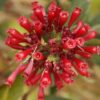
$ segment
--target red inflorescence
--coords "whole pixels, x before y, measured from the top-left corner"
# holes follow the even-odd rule
[[[49,7],[48,10],[48,14],[45,13],[44,7],[37,2],[33,2],[32,5],[33,12],[31,16],[31,20],[29,20],[24,16],[23,16],[18,19],[18,23],[25,29],[27,30],[27,33],[21,34],[18,30],[10,28],[7,32],[9,35],[7,39],[6,40],[6,44],[12,48],[19,50],[21,50],[15,56],[17,61],[21,61],[21,63],[17,68],[8,78],[6,82],[7,85],[11,86],[14,82],[17,76],[21,73],[22,73],[25,78],[25,83],[30,86],[37,84],[40,80],[40,86],[39,91],[38,100],[44,100],[44,88],[45,88],[51,85],[53,80],[58,89],[59,89],[63,87],[63,81],[68,84],[74,83],[73,82],[73,78],[78,75],[76,74],[78,73],[82,75],[83,76],[89,77],[91,75],[88,71],[88,65],[85,61],[81,60],[82,56],[84,58],[90,58],[92,54],[96,54],[100,49],[94,46],[88,46],[85,44],[87,41],[96,37],[96,33],[95,30],[91,30],[91,27],[87,24],[82,21],[83,20],[78,20],[76,24],[72,27],[72,26],[81,14],[81,9],[79,8],[75,8],[71,15],[70,19],[68,19],[69,14],[67,11],[63,11],[59,6],[57,6],[56,2],[52,2]],[[52,80],[51,75],[55,76]],[[67,20],[69,20],[67,25]]]

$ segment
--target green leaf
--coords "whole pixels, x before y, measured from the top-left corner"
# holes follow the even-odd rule
[[[100,46],[100,40],[98,39],[93,39],[88,41],[84,44],[89,45]]]
[[[50,94],[52,94],[52,95],[56,93],[57,89],[57,88],[58,87],[54,86],[50,88]]]
[[[18,100],[21,95],[23,91],[23,80],[21,76],[19,76],[16,80],[14,84],[10,89],[8,95],[7,100]]]
[[[18,76],[18,77],[15,82],[13,86],[10,88],[4,85],[5,86],[0,87],[0,100],[18,100],[22,94],[23,90],[23,80],[21,76]]]
[[[96,55],[93,55],[91,59],[92,62],[96,64],[100,65],[100,56]]]
[[[28,95],[27,100],[37,100],[38,94],[38,89],[39,88],[35,87],[31,90],[33,91]]]
[[[9,88],[5,85],[4,85],[0,87],[0,100],[7,100],[8,92],[9,92]]]
[[[51,96],[47,96],[46,95],[45,100],[69,100],[71,99],[60,98],[62,97]]]

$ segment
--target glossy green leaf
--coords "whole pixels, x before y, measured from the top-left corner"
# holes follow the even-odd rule
[[[99,46],[100,46],[100,40],[98,39],[93,39],[88,41],[84,44],[88,45]]]

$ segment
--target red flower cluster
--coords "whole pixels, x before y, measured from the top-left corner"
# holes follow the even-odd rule
[[[37,2],[33,2],[32,4],[33,12],[31,18],[31,20],[29,20],[24,16],[20,17],[18,20],[19,24],[25,29],[27,30],[27,33],[20,33],[18,30],[10,28],[7,32],[9,35],[7,39],[6,40],[6,44],[12,48],[20,50],[21,51],[16,54],[16,59],[17,61],[21,61],[21,64],[17,68],[8,78],[6,82],[10,87],[14,82],[17,76],[21,73],[22,73],[26,80],[25,81],[26,84],[31,86],[37,84],[40,80],[40,86],[39,91],[38,100],[44,100],[44,88],[45,88],[51,85],[51,84],[53,80],[58,89],[62,88],[63,86],[63,81],[68,84],[74,83],[73,82],[73,78],[77,75],[76,71],[77,72],[83,76],[87,76],[86,77],[90,76],[90,73],[88,71],[88,64],[83,60],[81,60],[82,56],[84,58],[90,58],[92,54],[96,54],[98,50],[100,51],[97,47],[93,46],[86,46],[85,43],[86,42],[91,39],[95,38],[96,34],[95,30],[91,30],[91,27],[87,24],[82,21],[83,20],[78,20],[78,23],[72,27],[72,26],[81,14],[81,9],[79,8],[75,8],[71,15],[70,19],[69,19],[68,23],[66,23],[68,19],[69,14],[67,11],[63,11],[55,2],[52,2],[48,8],[48,14],[46,14],[44,7]],[[51,75],[55,76],[52,80]]]

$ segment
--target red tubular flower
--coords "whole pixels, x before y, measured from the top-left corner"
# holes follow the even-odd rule
[[[43,54],[40,52],[36,52],[33,54],[34,58],[34,59],[39,60],[43,60],[44,58]]]
[[[82,26],[76,33],[76,37],[78,37],[86,34],[87,32],[87,28],[86,30],[85,26]]]
[[[65,72],[66,71],[71,68],[71,62],[66,58],[62,58],[61,62],[62,60],[62,63],[63,67],[62,65],[63,68]]]
[[[39,90],[38,99],[39,100],[44,100],[44,88],[40,86]]]
[[[33,68],[33,59],[32,57],[28,65],[27,66],[27,67],[24,72],[24,76],[27,78],[32,72]]]
[[[20,64],[12,74],[7,78],[6,83],[8,85],[11,87],[15,80],[19,73],[20,75],[20,72],[23,72],[25,70],[26,66],[27,65]]]
[[[18,20],[19,24],[29,32],[32,32],[32,25],[28,19],[24,16],[21,16]]]
[[[51,84],[51,80],[50,73],[48,70],[45,70],[41,78],[41,86],[44,88],[50,85]]]
[[[80,37],[75,39],[76,40],[76,44],[80,46],[83,46],[85,42],[84,39],[85,38]]]
[[[13,37],[20,40],[24,40],[23,36],[24,37],[20,32],[19,32],[15,29],[10,28],[10,29],[7,30],[7,33]]]
[[[91,32],[84,37],[84,39],[85,41],[95,38],[97,33],[94,31]]]
[[[55,73],[54,71],[54,79],[56,80],[54,80],[57,87],[59,89],[63,87],[63,85],[60,74],[59,73]]]
[[[31,48],[29,49],[28,49],[24,51],[20,52],[16,54],[16,60],[19,61],[20,61],[24,59],[32,52],[32,48]]]
[[[34,13],[40,21],[44,23],[45,22],[44,15],[45,17],[45,12],[44,8],[40,5],[37,5],[34,9]]]
[[[94,46],[86,46],[88,47],[83,47],[84,50],[92,54],[96,54],[97,52],[97,48]]]
[[[59,15],[59,26],[62,27],[64,25],[68,18],[68,14],[69,16],[68,12],[64,11],[61,11]]]
[[[76,34],[74,33],[78,33],[78,31],[82,28],[83,24],[83,23],[80,19],[80,22],[79,20],[75,29],[73,29],[73,33]]]
[[[68,24],[68,27],[72,27],[70,26],[76,21],[79,16],[80,16],[81,10],[80,8],[75,8],[73,12],[72,13],[71,17]]]
[[[69,39],[71,38],[67,39],[63,45],[63,47],[67,50],[68,49],[72,49],[76,47],[76,41],[73,39]]]
[[[97,33],[93,30],[91,31],[92,28],[81,20],[80,19],[75,27],[71,27],[81,14],[81,9],[79,8],[75,8],[69,20],[68,24],[66,24],[69,15],[68,11],[66,11],[62,10],[59,6],[57,6],[56,2],[52,2],[48,8],[48,12],[47,14],[44,8],[44,7],[37,2],[33,2],[32,5],[33,12],[31,16],[31,20],[30,20],[24,16],[20,17],[18,21],[20,25],[21,26],[29,32],[25,33],[20,33],[17,29],[9,28],[7,32],[9,36],[8,37],[5,42],[8,46],[14,49],[20,50],[21,51],[16,54],[16,60],[21,61],[22,66],[17,68],[8,78],[6,82],[10,87],[14,82],[18,74],[19,74],[23,73],[25,80],[26,78],[25,83],[29,86],[37,85],[38,81],[40,85],[38,97],[38,100],[44,100],[44,89],[49,86],[51,85],[52,81],[51,75],[55,76],[54,77],[54,82],[58,89],[62,88],[63,86],[63,82],[70,84],[74,82],[74,77],[76,77],[77,76],[76,71],[81,75],[85,77],[90,76],[90,74],[88,71],[89,67],[85,61],[80,60],[82,57],[88,59],[94,54],[100,54],[100,48],[98,45],[97,47],[93,46],[88,46],[84,43],[91,39],[95,38]]]
[[[63,77],[61,78],[65,81],[64,82],[68,84],[72,84],[73,82],[72,76],[71,76],[67,73],[63,72],[61,76]]]
[[[38,82],[37,78],[38,79],[37,77],[41,75],[37,75],[37,70],[30,69],[33,70],[30,72],[32,72],[27,78],[25,81],[26,84],[30,86],[33,85],[34,85]]]
[[[78,51],[75,52],[75,53],[85,58],[91,58],[91,54],[86,52]]]
[[[56,8],[57,6],[55,2],[52,2],[49,7],[48,10],[48,21],[51,25],[53,23],[54,19],[56,16]]]
[[[34,27],[35,31],[39,38],[40,36],[41,38],[41,36],[43,32],[42,27],[43,29],[43,24],[39,21],[35,21],[34,23]]]
[[[15,49],[22,50],[26,49],[24,48],[26,47],[24,47],[19,44],[18,45],[19,41],[18,43],[15,38],[12,38],[8,37],[5,42],[5,44]]]
[[[76,58],[74,58],[74,62],[76,63],[75,67],[76,69],[81,75],[89,77],[87,76],[90,76],[90,74],[87,69],[88,69],[88,65],[84,62]]]

